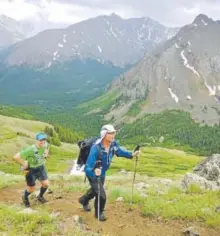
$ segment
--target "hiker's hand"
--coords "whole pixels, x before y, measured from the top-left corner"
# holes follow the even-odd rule
[[[24,170],[27,169],[28,169],[28,162],[26,161],[24,161],[23,165],[22,165]]]
[[[102,175],[101,174],[101,169],[99,168],[97,168],[93,171],[95,171],[95,175],[98,176]]]
[[[29,170],[25,170],[23,171],[24,175],[27,175],[29,172]]]
[[[139,157],[140,153],[140,151],[136,151],[132,153],[132,157]]]

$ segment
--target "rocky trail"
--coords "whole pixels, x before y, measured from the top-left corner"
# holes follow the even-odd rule
[[[198,229],[200,235],[209,236],[219,236],[220,232],[216,229],[209,228],[198,223],[194,222],[179,220],[165,220],[159,217],[157,218],[146,217],[142,216],[141,211],[137,208],[131,207],[122,202],[111,203],[107,202],[106,211],[107,221],[103,222],[98,222],[94,217],[94,209],[90,212],[84,212],[78,201],[79,196],[83,193],[78,192],[58,193],[54,192],[50,194],[46,193],[45,197],[50,201],[42,206],[36,202],[34,195],[30,198],[32,207],[31,209],[36,210],[42,207],[46,209],[54,215],[59,218],[59,227],[62,234],[60,235],[65,235],[66,230],[70,229],[76,223],[83,231],[92,232],[96,235],[125,236],[172,236],[183,235],[187,228],[193,226],[194,229]],[[24,183],[20,183],[0,190],[0,202],[10,205],[21,205],[21,197],[24,187]],[[196,235],[198,234],[190,234],[190,230],[184,234],[187,235]]]

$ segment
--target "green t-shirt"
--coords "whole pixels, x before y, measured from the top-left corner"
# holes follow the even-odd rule
[[[45,151],[48,147],[47,142],[43,148],[37,148],[37,146],[35,144],[24,149],[20,152],[20,154],[21,158],[28,161],[28,164],[30,168],[35,168],[45,164],[46,160],[44,154]]]

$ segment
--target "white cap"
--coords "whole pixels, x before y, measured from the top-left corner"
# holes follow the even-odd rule
[[[100,133],[100,139],[97,140],[96,143],[97,144],[101,142],[106,135],[107,133],[116,132],[116,131],[113,125],[109,124],[102,126]]]
[[[109,124],[102,126],[101,131],[102,133],[102,131],[106,131],[107,133],[110,132],[116,132],[116,131],[113,125]]]

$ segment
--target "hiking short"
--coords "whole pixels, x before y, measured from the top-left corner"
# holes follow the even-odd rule
[[[36,180],[43,181],[48,179],[48,177],[46,169],[44,165],[41,166],[36,168],[30,168],[28,173],[27,173],[25,177],[26,179],[27,185],[31,187],[36,185],[35,184]]]

